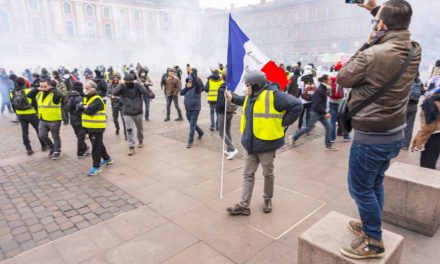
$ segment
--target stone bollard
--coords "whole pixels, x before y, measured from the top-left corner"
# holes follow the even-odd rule
[[[384,181],[385,195],[385,202],[383,212],[383,220],[390,223],[433,237],[440,223],[440,171],[420,167],[404,163],[396,162],[389,167]]]
[[[344,256],[339,252],[341,248],[349,245],[358,236],[348,229],[348,222],[353,219],[345,215],[332,211],[310,228],[300,235],[298,249],[298,264],[322,264],[326,263],[341,264],[358,264],[362,263],[387,264],[399,264],[401,259],[403,246],[403,237],[383,229],[383,236],[385,247],[385,255],[383,258],[364,260],[351,259]]]

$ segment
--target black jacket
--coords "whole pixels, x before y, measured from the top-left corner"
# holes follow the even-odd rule
[[[142,108],[143,104],[143,95],[148,95],[148,91],[144,85],[136,82],[132,89],[125,84],[120,83],[113,91],[112,94],[115,96],[119,96],[122,102],[122,111],[123,115],[134,116],[144,113]]]
[[[287,92],[291,95],[297,97],[297,98],[299,97],[301,93],[298,86],[298,78],[301,76],[295,74],[290,78],[291,82],[290,84],[289,84]]]
[[[94,101],[90,103],[86,109],[85,109],[81,107],[78,108],[82,110],[82,112],[88,115],[94,115],[99,111],[103,110],[104,109],[104,105],[102,101],[98,99],[95,99]],[[101,128],[86,128],[87,132],[90,133],[101,133],[105,131],[105,129]],[[88,99],[89,99],[98,94],[96,93],[92,93],[94,94],[88,94],[84,97]]]
[[[291,126],[299,116],[302,110],[302,105],[300,100],[290,95],[278,90],[278,86],[273,83],[268,82],[259,92],[257,95],[249,97],[245,112],[246,124],[241,142],[244,148],[251,154],[262,152],[269,152],[278,149],[284,145],[284,137],[277,140],[267,141],[256,138],[253,132],[253,110],[255,102],[263,90],[270,90],[274,92],[274,106],[277,111],[287,110],[282,121],[282,126]],[[232,102],[240,106],[243,106],[246,96],[233,96]]]
[[[312,101],[311,110],[319,114],[324,115],[328,112],[326,111],[327,107],[327,88],[324,84],[320,84],[316,90],[312,98]]]
[[[78,91],[69,91],[69,94],[67,99],[67,103],[65,104],[65,108],[70,114],[70,122],[72,126],[78,125],[82,125],[82,120],[81,116],[83,111],[81,106],[82,106],[84,95],[79,93]]]
[[[93,79],[93,80],[97,85],[97,89],[96,94],[101,96],[102,98],[106,98],[105,97],[107,93],[107,84],[104,78],[100,76],[98,78],[98,76]]]

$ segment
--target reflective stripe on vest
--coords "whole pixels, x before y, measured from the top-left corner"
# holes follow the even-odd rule
[[[210,79],[209,82],[208,100],[208,102],[215,102],[217,101],[218,91],[219,87],[224,83],[223,80],[221,80],[215,81]]]
[[[22,115],[26,115],[35,114],[37,113],[36,109],[32,106],[32,108],[27,110],[15,110],[16,114]],[[26,97],[27,95],[30,91],[30,89],[28,88],[24,90]],[[29,104],[32,105],[32,100],[31,98],[27,98]],[[13,93],[16,91],[14,91],[10,93],[11,102],[13,98]]]
[[[274,100],[273,91],[264,90],[258,97],[253,107],[253,133],[256,138],[263,140],[276,140],[282,138],[284,135],[284,129],[282,126],[282,120],[284,115],[286,111],[279,112],[275,109],[274,104]],[[243,135],[246,124],[246,118],[245,111],[249,96],[246,97],[243,107],[243,112],[241,120],[241,132]]]
[[[97,112],[96,114],[92,115],[88,115],[84,113],[82,113],[82,127],[86,128],[97,129],[102,129],[106,128],[106,106],[103,101],[101,97],[99,95],[95,95],[88,100],[86,99],[88,98],[84,97],[84,105],[90,106],[89,105],[95,100],[101,100],[102,103],[104,107],[104,109]]]
[[[43,100],[43,92],[39,91],[36,97],[38,108],[38,115],[39,119],[41,119],[45,121],[60,121],[62,120],[61,107],[61,101],[57,104],[56,105],[53,101],[53,94],[51,91]]]

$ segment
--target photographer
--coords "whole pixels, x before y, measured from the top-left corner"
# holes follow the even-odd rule
[[[369,0],[367,4],[359,5],[372,12],[375,17],[372,21],[374,29],[363,46],[342,68],[337,77],[338,83],[343,87],[353,87],[347,105],[349,112],[366,100],[371,101],[351,118],[351,125],[354,129],[354,137],[349,160],[348,182],[350,194],[356,202],[362,222],[350,221],[349,228],[361,236],[349,246],[340,250],[343,255],[353,258],[368,258],[383,257],[385,253],[381,230],[382,212],[384,201],[384,189],[383,184],[384,174],[390,164],[390,160],[398,155],[403,145],[404,131],[406,124],[406,111],[410,88],[416,76],[421,58],[421,49],[419,44],[410,40],[409,26],[411,21],[412,9],[409,3],[403,0],[391,0],[384,3],[380,8],[374,0]],[[368,100],[371,96],[381,90],[384,91],[389,85],[390,87],[386,92],[374,101]]]

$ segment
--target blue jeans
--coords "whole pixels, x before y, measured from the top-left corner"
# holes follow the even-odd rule
[[[190,128],[189,135],[188,143],[193,143],[194,138],[195,130],[197,130],[197,133],[200,135],[204,134],[203,130],[197,125],[197,122],[200,111],[198,110],[194,111],[186,111],[186,116],[190,124]]]
[[[330,103],[330,111],[331,117],[330,121],[331,127],[331,140],[334,141],[336,140],[336,125],[338,113],[339,104],[335,103]],[[349,133],[345,132],[344,133],[344,139],[350,138],[349,137]]]
[[[150,101],[149,96],[144,96],[143,99],[144,97],[145,107],[145,116],[144,114],[145,120],[149,120],[150,103]]]
[[[210,109],[211,126],[209,127],[212,129],[218,129],[218,114],[216,110],[216,103],[209,103]]]
[[[389,168],[390,160],[398,155],[403,145],[403,140],[379,145],[367,145],[354,142],[351,147],[349,160],[348,183],[350,195],[356,202],[361,220],[363,224],[362,228],[366,235],[380,241],[382,238],[381,224],[382,218],[382,211],[384,203],[384,190],[383,183],[385,171]]]
[[[324,126],[326,131],[325,138],[325,145],[329,147],[332,145],[330,140],[331,130],[330,124],[328,119],[323,115],[317,113],[313,111],[310,111],[310,118],[306,128],[303,128],[297,132],[294,136],[294,140],[296,141],[300,136],[306,133],[307,133],[313,129],[316,123],[316,122],[320,121],[323,125]]]

